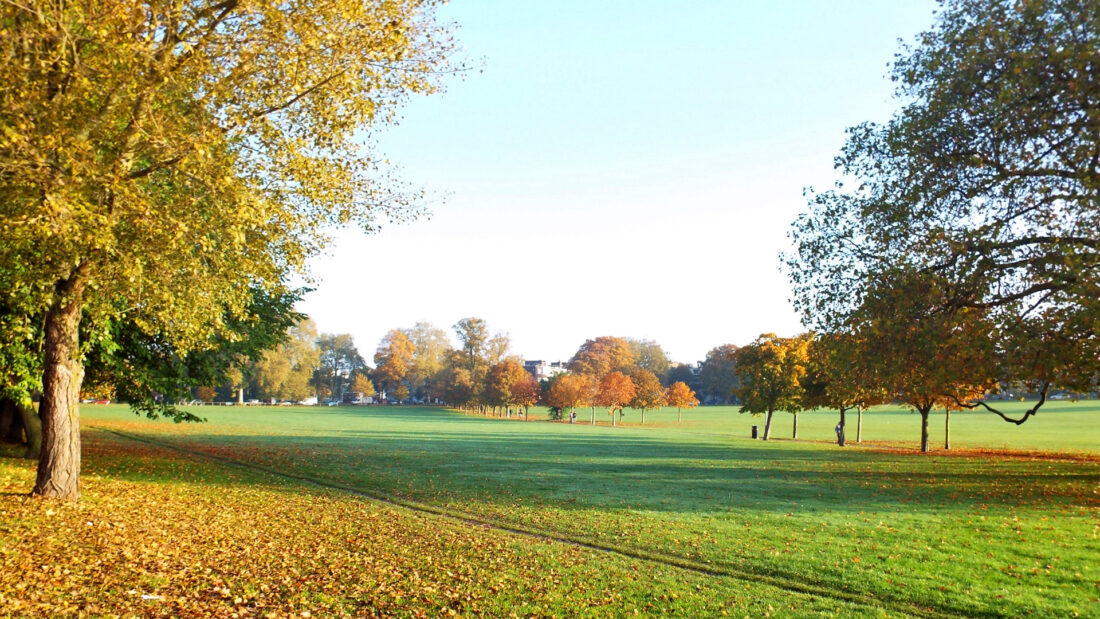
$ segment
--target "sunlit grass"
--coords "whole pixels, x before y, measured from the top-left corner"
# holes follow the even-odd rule
[[[737,414],[733,408],[684,411],[684,423],[675,423],[676,410],[648,413],[645,427],[509,421],[425,408],[381,407],[357,409],[277,408],[200,408],[211,422],[197,425],[146,422],[117,407],[85,407],[85,425],[134,433],[185,447],[448,511],[651,556],[687,562],[731,574],[760,575],[873,598],[893,608],[932,608],[943,612],[993,616],[1097,614],[1100,544],[1100,467],[1097,460],[1100,412],[1094,402],[1056,402],[1020,428],[985,413],[954,413],[951,442],[965,453],[917,454],[918,416],[898,409],[872,411],[864,417],[864,438],[877,443],[840,448],[829,442],[836,414],[814,413],[800,415],[800,440],[749,441],[748,427],[763,420]],[[775,437],[783,437],[792,416],[777,413]],[[854,441],[854,415],[849,417],[849,438]],[[637,412],[628,411],[627,422],[638,422]]]
[[[84,499],[74,504],[29,498],[23,491],[34,481],[32,464],[3,452],[0,467],[0,616],[27,617],[92,616],[338,617],[343,616],[620,616],[637,613],[693,617],[729,614],[736,616],[799,615],[805,612],[879,617],[875,607],[790,592],[765,584],[712,577],[660,565],[647,564],[570,545],[509,534],[362,500],[349,494],[293,483],[281,478],[204,461],[95,430],[85,435]]]

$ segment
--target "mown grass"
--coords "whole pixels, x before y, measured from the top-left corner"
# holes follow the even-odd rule
[[[684,411],[685,423],[675,424],[675,410],[647,414],[646,425],[620,427],[514,422],[425,408],[306,409],[200,408],[211,422],[192,426],[147,422],[118,407],[85,407],[86,426],[133,433],[190,449],[506,524],[727,573],[836,591],[901,613],[921,610],[979,616],[1066,616],[1099,614],[1100,468],[1097,457],[1100,411],[1095,403],[1057,402],[1019,429],[984,413],[953,414],[952,443],[967,450],[921,456],[913,448],[919,427],[916,416],[898,409],[875,410],[865,416],[864,436],[880,443],[841,449],[830,443],[835,414],[816,413],[800,415],[800,440],[748,441],[748,426],[761,421],[724,408]],[[126,473],[140,484],[171,484],[171,472]],[[786,590],[767,600],[777,610],[788,609]],[[790,415],[777,415],[776,437],[789,427]],[[679,605],[670,608],[707,614],[718,609]],[[569,614],[566,595],[555,614]]]

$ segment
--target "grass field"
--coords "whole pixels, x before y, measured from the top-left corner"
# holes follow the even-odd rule
[[[209,423],[182,425],[138,419],[124,407],[85,406],[86,441],[85,501],[63,509],[21,497],[34,479],[28,463],[0,459],[0,484],[4,484],[2,551],[0,614],[62,602],[108,615],[140,603],[138,613],[189,614],[192,602],[205,612],[360,614],[437,614],[448,608],[461,614],[620,615],[629,612],[744,616],[817,614],[863,615],[1099,616],[1100,602],[1100,404],[1054,402],[1020,428],[985,413],[952,414],[952,452],[916,453],[920,417],[898,409],[874,410],[864,416],[864,444],[840,448],[830,443],[836,414],[800,414],[800,441],[788,440],[791,416],[777,413],[772,442],[748,440],[749,426],[763,422],[724,407],[684,411],[684,423],[676,424],[676,410],[647,413],[645,427],[631,410],[624,426],[598,425],[511,421],[427,408],[198,408]],[[174,555],[187,577],[145,575],[127,560],[55,577],[51,565],[72,571],[64,551],[140,554],[148,538],[187,541]],[[14,589],[12,560],[40,566],[49,587],[32,600]],[[96,542],[99,521],[136,521],[142,533]],[[303,593],[295,593],[285,571],[246,567],[289,563],[299,567]],[[933,443],[942,442],[942,413],[933,422]],[[340,490],[354,490],[413,509],[381,503]],[[500,531],[499,527],[543,535],[543,540]],[[281,530],[290,537],[285,548],[273,543]],[[58,552],[25,556],[26,547]],[[142,601],[140,592],[164,598]],[[329,489],[301,483],[316,479]]]

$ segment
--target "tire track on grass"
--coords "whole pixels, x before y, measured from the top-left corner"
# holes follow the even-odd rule
[[[147,444],[225,465],[270,475],[325,489],[334,490],[419,514],[424,514],[520,536],[564,544],[713,577],[726,578],[769,585],[786,591],[892,611],[916,617],[951,618],[971,616],[848,591],[832,589],[787,577],[738,569],[728,566],[693,560],[680,556],[606,544],[597,540],[487,519],[472,513],[444,508],[429,504],[284,471],[253,463],[176,445],[171,442],[108,428],[94,429],[133,441]]]

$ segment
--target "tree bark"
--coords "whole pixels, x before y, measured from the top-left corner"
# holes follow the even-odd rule
[[[79,393],[85,371],[79,357],[79,326],[83,304],[82,299],[85,284],[82,275],[78,271],[57,286],[58,298],[45,314],[43,350],[44,358],[43,393],[39,411],[42,428],[42,443],[33,495],[72,500],[79,499],[80,444],[79,425]]]
[[[642,408],[641,411],[641,425],[644,425],[645,419],[645,408]]]
[[[40,458],[42,443],[42,423],[37,410],[32,402],[27,401],[13,403],[22,420],[27,444],[23,457],[29,459],[36,459]]]
[[[591,425],[596,425],[594,410],[594,406],[592,407],[591,408]]]
[[[857,407],[857,431],[856,442],[861,444],[862,438],[862,416],[864,408],[862,405]]]
[[[2,409],[0,409],[0,440],[15,443],[23,443],[23,424],[21,415],[15,400],[4,398],[2,404]]]
[[[929,414],[931,407],[918,410],[921,416],[921,452],[926,454],[929,450],[929,443],[928,422]]]
[[[945,435],[944,450],[950,450],[950,409],[945,407]]]
[[[17,415],[13,401],[3,397],[0,401],[0,440],[14,441],[13,437],[9,436],[11,432],[12,427]]]
[[[680,408],[678,408],[678,418],[677,420],[679,424],[682,420],[682,409]]]
[[[839,430],[837,433],[837,438],[838,446],[845,447],[845,436],[846,414],[846,409],[842,407],[839,411],[840,418],[838,426]]]
[[[769,440],[772,420],[773,411],[768,410],[766,414],[766,419],[764,431],[763,436],[763,440]]]
[[[793,412],[793,429],[792,438],[797,440],[798,436],[798,414]]]
[[[611,412],[612,424],[614,428],[616,425],[615,412],[613,409],[609,412]]]

